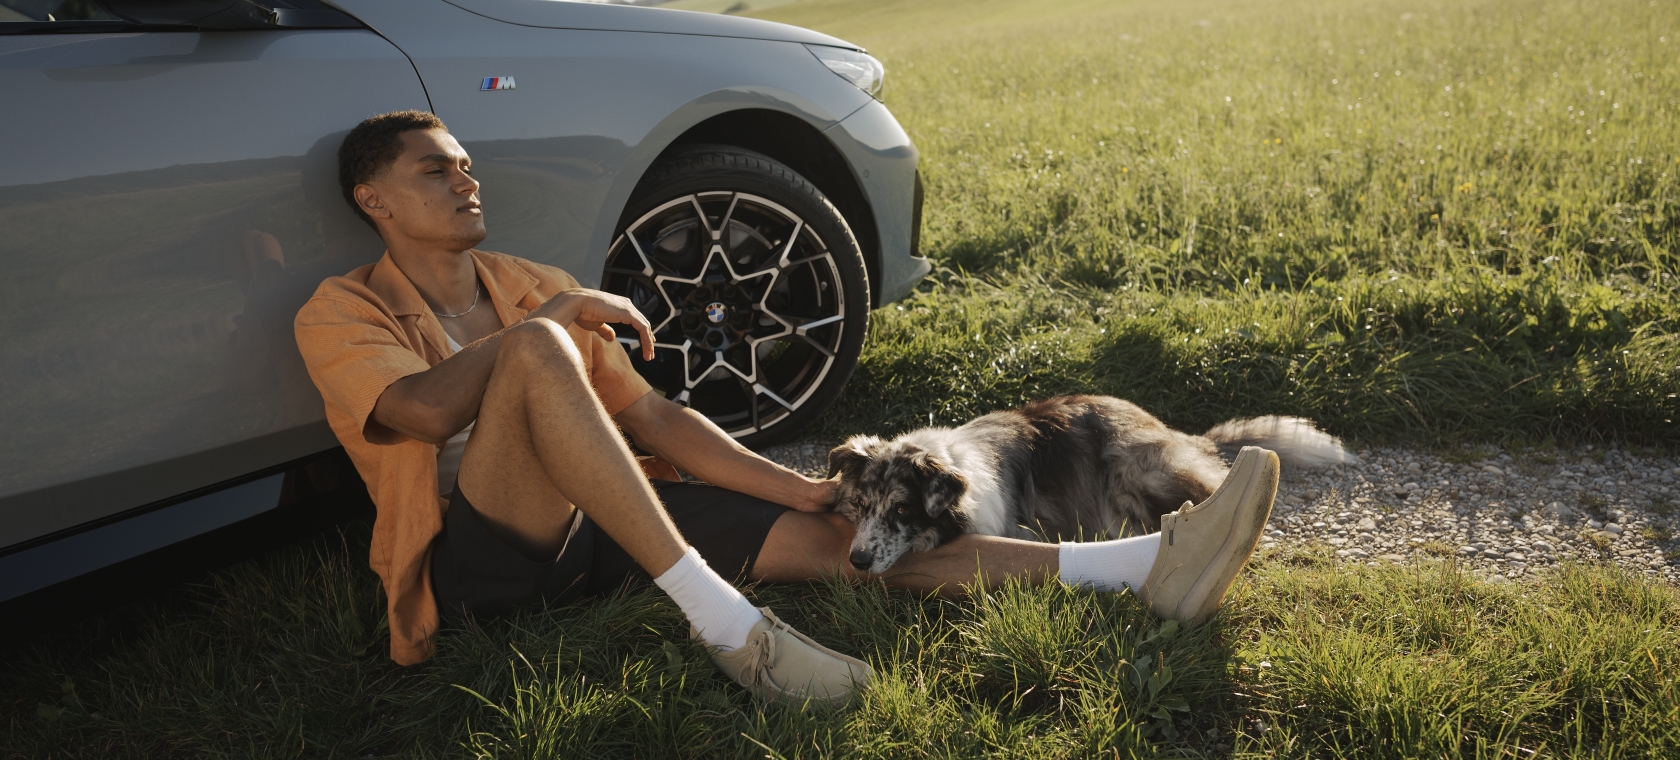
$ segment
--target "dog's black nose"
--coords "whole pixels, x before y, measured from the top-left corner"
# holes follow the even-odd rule
[[[873,554],[867,550],[857,549],[851,552],[849,558],[850,563],[857,569],[861,571],[867,570],[873,563]]]

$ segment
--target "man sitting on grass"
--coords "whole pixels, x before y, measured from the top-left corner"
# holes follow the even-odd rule
[[[469,157],[435,115],[408,110],[369,118],[347,134],[338,154],[343,196],[379,233],[388,249],[378,262],[324,282],[295,318],[296,341],[326,405],[328,420],[367,484],[378,510],[370,557],[387,593],[392,658],[403,665],[426,660],[441,621],[495,615],[528,603],[560,604],[618,589],[630,578],[649,577],[675,601],[724,673],[761,696],[838,704],[870,681],[868,665],[822,647],[748,602],[730,581],[803,582],[834,574],[858,576],[846,560],[854,526],[829,511],[836,482],[806,478],[747,451],[702,416],[658,395],[634,372],[609,323],[633,326],[645,357],[653,352],[649,323],[625,298],[585,288],[559,269],[472,248],[487,235]],[[963,585],[1015,577],[1139,591],[1158,614],[1195,624],[1211,614],[1256,543],[1276,489],[1276,456],[1256,449],[1240,457],[1224,487],[1175,523],[1177,533],[1062,546],[968,535],[937,549],[905,555],[885,582],[898,588],[959,594]],[[646,469],[666,478],[650,481],[623,437],[710,485],[685,483],[663,462]]]

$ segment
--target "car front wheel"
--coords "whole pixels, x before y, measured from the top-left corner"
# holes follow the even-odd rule
[[[844,218],[819,190],[790,168],[759,153],[722,146],[694,146],[664,160],[642,180],[623,216],[603,273],[603,289],[629,298],[654,326],[655,359],[643,362],[637,349],[630,352],[637,370],[662,394],[703,414],[742,444],[753,448],[787,438],[809,423],[835,400],[856,365],[868,325],[869,286],[861,252]],[[620,342],[639,349],[634,332],[619,326]]]

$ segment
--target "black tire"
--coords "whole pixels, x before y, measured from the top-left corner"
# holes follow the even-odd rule
[[[846,220],[817,188],[786,166],[762,154],[726,146],[692,145],[658,163],[640,182],[622,216],[603,271],[602,289],[628,297],[655,327],[656,359],[645,363],[636,349],[630,352],[637,370],[662,394],[702,413],[747,447],[762,447],[795,434],[833,404],[854,370],[866,334],[871,300],[863,256]],[[620,341],[636,347],[635,333],[619,326]]]

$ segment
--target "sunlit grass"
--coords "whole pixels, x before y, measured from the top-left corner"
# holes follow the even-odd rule
[[[1254,563],[1213,625],[1189,632],[1150,617],[1133,596],[1007,585],[962,602],[921,599],[871,586],[764,587],[754,597],[829,646],[867,658],[879,672],[876,686],[849,711],[827,713],[758,706],[680,638],[681,614],[663,596],[647,588],[573,609],[528,612],[472,629],[446,632],[431,664],[404,670],[385,660],[378,581],[362,566],[366,539],[331,540],[246,563],[206,582],[9,654],[0,709],[10,757],[274,757],[972,757],[1045,758],[1177,755],[1320,757],[1665,757],[1680,751],[1680,592],[1608,567],[1564,567],[1527,584],[1482,583],[1449,564],[1346,568],[1312,552],[1274,553]]]
[[[833,0],[782,5],[764,16],[812,26],[868,46],[889,68],[887,101],[921,148],[929,193],[923,247],[948,273],[923,288],[924,297],[882,314],[850,399],[829,422],[831,434],[954,419],[1052,392],[1080,389],[1133,397],[1178,425],[1204,426],[1230,416],[1284,411],[1316,417],[1343,435],[1414,442],[1615,439],[1671,445],[1680,441],[1676,271],[1680,23],[1672,4],[1523,2],[1333,3],[1312,1],[1174,3]],[[1049,342],[1070,362],[1054,367],[1026,362],[994,383],[973,370]],[[960,331],[952,312],[984,315]]]
[[[1245,413],[1305,413],[1347,436],[1467,445],[1519,439],[1611,438],[1674,445],[1676,404],[1675,178],[1680,172],[1675,4],[1643,2],[1186,2],[1166,4],[1029,0],[802,0],[764,13],[865,43],[890,66],[888,101],[922,148],[929,195],[924,246],[943,269],[911,301],[879,312],[862,367],[823,435],[950,421],[1058,391],[1102,391],[1129,397],[1186,428]],[[904,757],[1674,757],[1680,754],[1680,592],[1608,567],[1569,566],[1521,584],[1480,582],[1443,559],[1418,566],[1347,567],[1309,549],[1274,552],[1253,563],[1213,625],[1188,633],[1151,618],[1132,596],[1006,586],[962,602],[925,600],[871,586],[762,587],[753,596],[820,641],[873,662],[880,680],[852,711],[830,714],[759,707],[685,644],[679,611],[648,589],[572,609],[539,611],[440,636],[436,659],[412,670],[390,664],[378,581],[366,567],[366,525],[345,539],[285,550],[10,651],[0,674],[0,715],[8,757]]]

